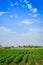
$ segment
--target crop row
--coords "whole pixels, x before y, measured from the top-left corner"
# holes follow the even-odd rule
[[[35,49],[6,49],[4,50],[0,50],[1,51],[0,54],[0,65],[35,65],[34,61],[35,59],[38,63],[38,65],[43,65],[41,61],[42,58],[43,60],[43,52],[42,51],[38,49],[39,50]],[[2,55],[2,53],[3,53],[3,54]]]

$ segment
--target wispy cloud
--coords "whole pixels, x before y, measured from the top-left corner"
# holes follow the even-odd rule
[[[4,35],[4,34],[0,36],[0,44],[4,46],[13,46],[11,45],[16,46],[22,45],[20,46],[25,45],[43,45],[43,33],[36,32],[38,33],[34,32],[26,32],[28,33],[16,34],[10,34]],[[14,44],[14,42],[15,42],[15,43]]]
[[[31,11],[32,9],[32,5],[31,4],[27,4],[27,6]]]
[[[20,16],[16,13],[14,14],[10,14],[10,16],[9,14],[10,18],[14,18],[18,19],[19,17]]]
[[[14,4],[11,0],[10,2],[10,6],[12,6],[13,8]]]
[[[0,16],[4,15],[5,14],[9,12],[0,12]]]
[[[14,5],[18,6],[18,2],[15,2]]]
[[[29,2],[28,0],[24,0],[24,1],[27,5]]]
[[[33,13],[35,14],[29,14],[33,17],[36,17],[40,15],[41,14]]]
[[[37,8],[33,8],[33,5],[27,0],[20,0],[20,3],[24,2],[26,5],[22,5],[22,7],[28,6],[27,7],[31,12],[31,14],[29,14],[33,17],[35,17],[39,16],[39,12]],[[14,7],[12,6],[18,6],[19,4],[17,0],[14,4],[11,0],[10,2],[10,6]]]
[[[15,31],[10,30],[12,29],[7,28],[4,26],[0,26],[0,32],[3,33],[12,33],[12,34],[17,32]]]
[[[35,17],[39,15],[38,9],[37,8],[33,8],[32,4],[30,3],[28,2],[30,1],[25,0],[24,1],[28,8],[32,13],[32,17]]]
[[[0,31],[9,32],[11,32],[11,30],[3,26],[0,26]]]
[[[14,2],[10,1],[10,6],[15,7],[13,6],[18,6],[18,2],[12,3]]]
[[[30,28],[30,32],[43,32],[43,28]]]
[[[33,13],[37,13],[38,11],[38,9],[37,8],[33,8],[32,11]]]
[[[23,9],[25,6],[26,5],[22,5]]]
[[[31,20],[25,19],[22,21],[22,24],[26,24],[26,25],[34,23],[30,21]]]

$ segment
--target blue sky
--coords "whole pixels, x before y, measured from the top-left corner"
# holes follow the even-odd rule
[[[24,45],[43,45],[43,0],[0,0],[0,45],[5,46],[12,46],[15,45],[13,46]]]

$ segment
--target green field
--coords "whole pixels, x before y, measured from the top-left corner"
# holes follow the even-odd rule
[[[20,49],[16,48],[9,48],[11,49],[7,48],[0,48],[0,65],[43,65],[43,48],[18,48]]]

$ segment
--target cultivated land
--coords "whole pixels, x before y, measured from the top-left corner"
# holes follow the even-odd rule
[[[0,65],[43,65],[43,48],[0,48]]]

